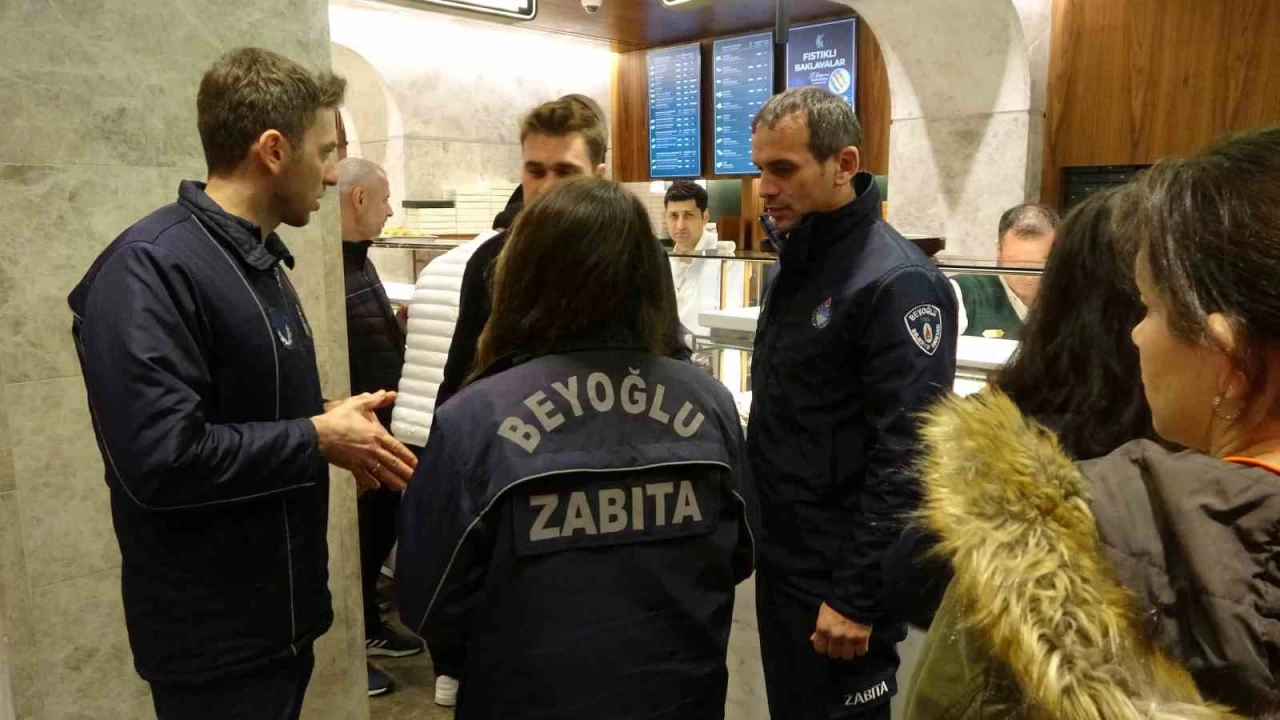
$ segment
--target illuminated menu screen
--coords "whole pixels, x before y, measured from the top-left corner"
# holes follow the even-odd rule
[[[772,33],[767,32],[734,38],[717,40],[713,44],[713,58],[715,173],[721,175],[757,173],[751,158],[751,122],[755,115],[772,94],[774,69]]]
[[[649,142],[650,176],[654,178],[674,178],[697,177],[701,174],[700,111],[700,82],[701,60],[700,45],[693,45],[653,50],[647,53]]]
[[[855,18],[790,29],[787,49],[787,88],[810,86],[823,87],[847,100],[851,106],[855,106],[856,88],[856,31]]]

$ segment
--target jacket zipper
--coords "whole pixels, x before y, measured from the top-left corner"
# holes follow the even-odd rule
[[[276,344],[275,330],[271,325],[264,306],[245,275],[235,261],[218,242],[199,219],[193,213],[192,218],[201,229],[205,235],[223,255],[239,276],[259,309],[268,330],[268,339],[272,350],[275,373],[275,387],[276,399],[274,420],[278,422],[280,418],[281,392],[279,351]],[[289,604],[291,627],[289,639],[289,647],[294,656],[298,656],[298,650],[294,642],[296,635],[296,613],[294,595],[294,584],[291,541],[286,497],[281,495],[282,515],[285,532],[288,581],[289,581]],[[277,265],[274,269],[278,285],[284,290]]]
[[[382,311],[384,322],[389,323],[393,334],[399,341],[403,341],[405,333],[400,327],[396,318],[394,312],[388,313]],[[371,292],[375,291],[375,286],[368,273],[368,263],[371,262],[367,260],[361,267],[361,273],[366,287]]]
[[[288,512],[287,497],[282,495],[281,500],[282,516],[284,524],[284,534],[286,542],[286,556],[289,587],[290,629],[289,644],[292,654],[297,658],[298,652],[295,642],[297,635],[295,591],[292,551],[292,543]],[[301,310],[295,293],[291,292],[292,288],[291,281],[289,285],[289,290],[287,290],[278,264],[272,269],[283,300],[287,303],[293,302],[299,314],[299,321],[305,324],[306,320],[300,316]],[[279,416],[277,408],[277,421]]]

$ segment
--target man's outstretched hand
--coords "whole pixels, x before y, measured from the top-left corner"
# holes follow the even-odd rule
[[[404,491],[417,463],[415,455],[389,433],[377,420],[374,412],[395,403],[396,393],[381,391],[373,394],[363,394],[335,404],[327,405],[325,414],[312,418],[318,435],[321,454],[327,462],[352,472],[362,490],[383,487],[397,491]]]

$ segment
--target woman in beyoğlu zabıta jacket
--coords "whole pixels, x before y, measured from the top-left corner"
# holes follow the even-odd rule
[[[700,720],[723,717],[727,684],[726,653],[736,584],[752,574],[755,553],[747,515],[752,510],[741,426],[731,395],[718,381],[683,360],[670,328],[677,310],[643,205],[620,186],[601,179],[566,179],[526,207],[511,232],[494,271],[492,314],[481,336],[470,382],[435,415],[421,466],[430,469],[403,500],[396,571],[401,617],[426,639],[433,658],[461,671],[457,718],[556,718]]]
[[[942,537],[940,548],[955,568],[908,696],[908,719],[980,718],[1089,719],[1253,717],[1280,716],[1280,347],[1280,294],[1273,280],[1280,271],[1280,127],[1226,140],[1198,157],[1157,163],[1128,194],[1118,216],[1139,245],[1135,279],[1148,313],[1131,334],[1139,352],[1144,388],[1159,436],[1191,449],[1177,453],[1142,439],[1079,467],[1066,458],[1055,438],[997,393],[946,402],[932,413],[924,429],[925,523]]]

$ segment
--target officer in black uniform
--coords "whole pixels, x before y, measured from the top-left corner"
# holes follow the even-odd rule
[[[396,580],[404,621],[426,638],[433,658],[461,671],[457,718],[542,718],[693,720],[723,718],[727,685],[726,654],[736,583],[749,577],[754,564],[744,440],[735,405],[725,387],[687,362],[674,359],[680,348],[670,332],[677,308],[644,206],[615,183],[584,177],[562,181],[528,206],[517,220],[494,271],[492,313],[478,342],[478,367],[486,368],[437,412],[421,466],[430,469],[403,499]]]
[[[748,435],[748,453],[761,505],[760,561],[757,576],[758,622],[772,719],[889,718],[889,701],[896,692],[897,646],[906,631],[880,590],[882,556],[901,532],[905,515],[916,507],[919,491],[909,469],[915,457],[916,414],[951,386],[954,378],[957,308],[947,281],[922,252],[880,218],[881,198],[868,173],[859,173],[861,130],[847,101],[818,87],[786,91],[767,102],[753,122],[752,156],[762,173],[760,191],[780,255],[779,272],[761,308],[752,363],[753,400]]]

